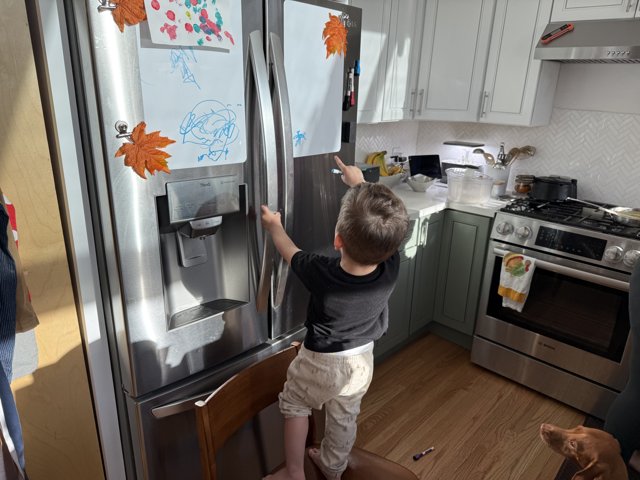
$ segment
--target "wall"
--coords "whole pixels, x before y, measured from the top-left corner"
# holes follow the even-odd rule
[[[423,154],[438,153],[442,158],[460,160],[469,149],[442,145],[445,140],[475,140],[485,143],[489,151],[496,155],[500,141],[505,143],[507,149],[516,146],[531,145],[537,147],[536,157],[518,160],[511,168],[509,187],[517,173],[528,173],[536,175],[563,175],[578,179],[578,194],[580,198],[626,206],[640,207],[640,133],[640,65],[618,65],[564,64],[561,69],[550,125],[541,127],[517,127],[476,123],[432,122],[406,122],[372,125],[359,125],[357,144],[357,158],[362,159],[367,152],[399,147],[405,154],[419,153]],[[482,163],[481,156],[469,155],[470,163]]]
[[[3,14],[0,18],[0,92],[0,171],[0,183],[5,193],[16,206],[20,236],[20,250],[34,306],[41,323],[35,330],[39,354],[38,368],[34,373],[14,381],[12,385],[23,428],[27,469],[31,480],[98,480],[104,477],[81,340],[78,317],[75,306],[46,136],[24,2],[19,0],[3,0]]]

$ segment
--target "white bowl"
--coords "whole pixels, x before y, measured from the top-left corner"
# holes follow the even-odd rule
[[[406,177],[405,173],[400,173],[389,176],[380,176],[378,183],[385,185],[389,188],[393,188],[401,183]]]
[[[424,192],[437,180],[430,177],[426,176],[422,174],[417,174],[407,178],[407,182],[412,189],[416,192]]]

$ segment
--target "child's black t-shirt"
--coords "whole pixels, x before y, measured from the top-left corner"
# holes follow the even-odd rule
[[[326,353],[343,351],[361,346],[378,339],[386,332],[388,325],[388,300],[398,276],[400,259],[397,252],[384,262],[378,265],[374,271],[364,276],[354,276],[344,271],[340,266],[340,258],[332,258],[302,251],[298,251],[292,258],[291,267],[311,294],[305,325],[307,329],[304,345],[309,350]]]

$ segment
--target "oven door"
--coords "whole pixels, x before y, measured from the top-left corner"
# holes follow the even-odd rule
[[[628,374],[629,350],[629,316],[628,305],[629,275],[552,255],[497,242],[490,241],[475,334],[479,336],[619,391],[625,386]],[[521,313],[502,306],[502,297],[497,294],[503,255],[510,252],[519,253],[535,258],[536,264],[527,300]]]

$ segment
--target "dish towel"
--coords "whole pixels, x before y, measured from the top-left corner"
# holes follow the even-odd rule
[[[535,267],[535,259],[519,254],[513,253],[509,253],[503,256],[498,294],[503,297],[502,306],[521,312],[523,308],[529,292],[530,285]]]

